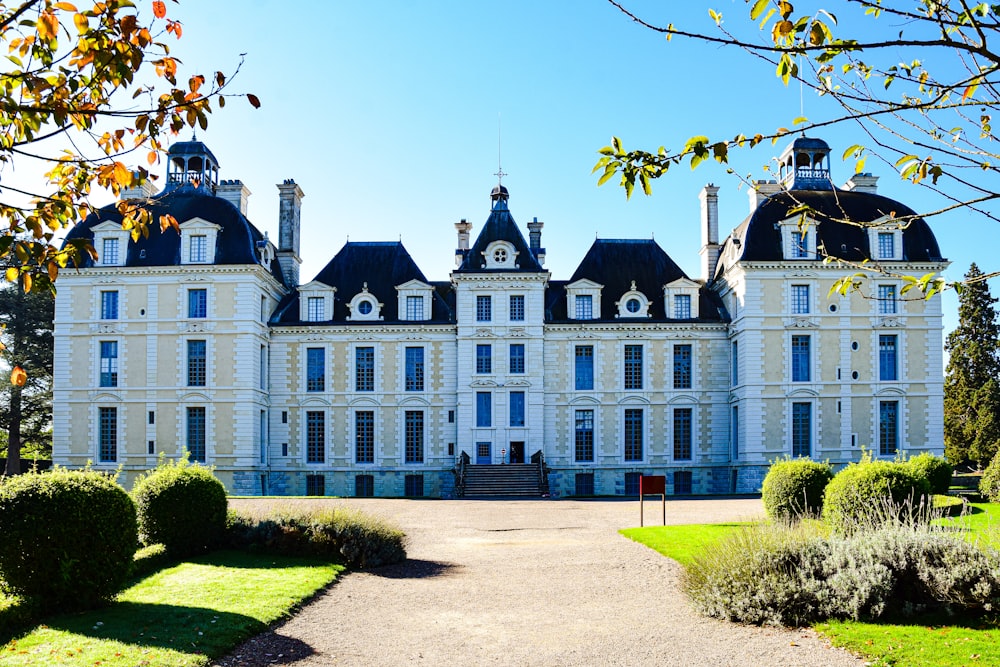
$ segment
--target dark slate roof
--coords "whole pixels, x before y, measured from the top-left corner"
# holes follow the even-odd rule
[[[429,283],[401,242],[347,242],[313,280],[336,288],[332,323],[363,326],[373,324],[396,323],[413,324],[413,322],[399,320],[397,286],[412,280],[419,280],[433,287],[431,323],[454,322],[449,283]],[[348,321],[350,302],[367,284],[368,292],[382,304],[381,312],[382,320],[372,321]],[[272,318],[274,324],[295,325],[304,323],[300,320],[299,296],[297,291],[283,299]]]
[[[501,196],[495,200],[490,214],[483,228],[475,242],[469,250],[465,252],[465,257],[461,265],[457,268],[455,272],[476,272],[499,271],[509,272],[513,269],[487,269],[483,267],[484,261],[483,254],[490,243],[500,240],[510,242],[516,250],[518,268],[512,271],[524,272],[545,272],[532,252],[509,211],[506,201],[506,196]],[[500,185],[504,195],[506,195],[506,188]]]
[[[550,281],[546,299],[546,316],[551,321],[567,321],[566,286],[579,280],[586,279],[602,285],[600,321],[631,321],[617,318],[618,310],[615,304],[630,289],[634,280],[636,290],[641,292],[650,300],[649,317],[636,320],[641,322],[652,321],[662,322],[669,320],[664,312],[663,285],[688,277],[654,240],[630,240],[598,239],[593,244],[570,279],[566,281]],[[724,317],[721,303],[715,293],[701,286],[699,290],[699,321],[721,321]]]
[[[922,262],[943,260],[936,239],[928,224],[910,208],[894,200],[874,193],[834,189],[830,191],[798,190],[777,193],[767,199],[739,226],[725,243],[722,253],[728,264],[737,259],[745,261],[775,261],[783,259],[780,230],[775,227],[777,223],[790,217],[789,210],[801,204],[807,205],[815,211],[811,215],[819,222],[817,244],[825,247],[829,253],[849,261],[861,261],[872,257],[866,228],[840,221],[848,220],[860,223],[872,222],[888,215],[911,220],[903,232],[903,261]],[[733,237],[740,241],[739,247],[734,246]],[[818,259],[802,261],[823,261]]]
[[[221,228],[217,236],[215,265],[260,264],[260,256],[255,250],[258,243],[264,240],[264,235],[241,214],[237,207],[227,200],[213,195],[204,189],[185,185],[151,198],[147,206],[152,216],[148,237],[141,237],[136,241],[129,240],[124,266],[135,267],[181,265],[180,235],[171,228],[161,232],[158,221],[162,214],[171,214],[180,225],[196,217],[217,225]],[[105,222],[121,223],[122,217],[114,204],[101,209],[73,228],[67,235],[67,240],[81,238],[93,242],[94,235],[93,228]],[[271,274],[284,285],[278,258],[271,262]],[[82,267],[94,266],[93,260],[86,256],[81,263]]]

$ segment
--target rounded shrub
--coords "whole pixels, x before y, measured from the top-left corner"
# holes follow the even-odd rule
[[[909,459],[904,463],[914,472],[928,480],[932,494],[946,494],[950,488],[954,467],[945,459],[926,452]]]
[[[824,520],[837,532],[848,533],[882,524],[888,521],[914,521],[923,516],[929,516],[930,488],[928,481],[905,464],[897,462],[864,460],[860,463],[851,464],[837,473],[827,487],[822,514]]]
[[[980,493],[992,502],[1000,502],[1000,451],[993,458],[982,475],[979,486]]]
[[[802,458],[779,460],[773,463],[762,483],[762,499],[768,516],[772,519],[800,518],[804,516],[818,515],[822,509],[824,493],[827,485],[833,477],[832,466]]]
[[[91,470],[75,471],[58,469],[44,473],[29,473],[7,478],[0,484],[0,525],[4,528],[0,543],[0,580],[6,592],[25,597],[44,609],[83,609],[99,605],[119,592],[128,578],[137,544],[136,510],[132,500],[112,477]]]
[[[223,538],[226,523],[227,501],[225,488],[209,468],[179,460],[161,464],[138,479],[132,493],[137,508],[140,537],[144,545],[163,544],[171,557],[182,557],[208,550],[218,544]]]

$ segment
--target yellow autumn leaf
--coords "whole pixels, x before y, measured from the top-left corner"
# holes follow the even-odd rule
[[[22,387],[26,384],[27,378],[27,374],[21,366],[17,366],[12,369],[10,377],[10,381],[13,386]]]

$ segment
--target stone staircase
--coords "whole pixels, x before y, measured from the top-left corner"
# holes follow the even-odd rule
[[[466,465],[465,470],[465,479],[464,498],[482,497],[539,497],[543,494],[540,486],[539,463],[527,464],[483,465]]]

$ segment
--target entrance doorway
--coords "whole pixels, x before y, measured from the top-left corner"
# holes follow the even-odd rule
[[[476,447],[476,465],[488,465],[492,463],[491,446],[491,442],[477,442]]]
[[[512,441],[510,444],[510,456],[509,460],[511,464],[518,463],[525,463],[524,441],[516,442]]]

